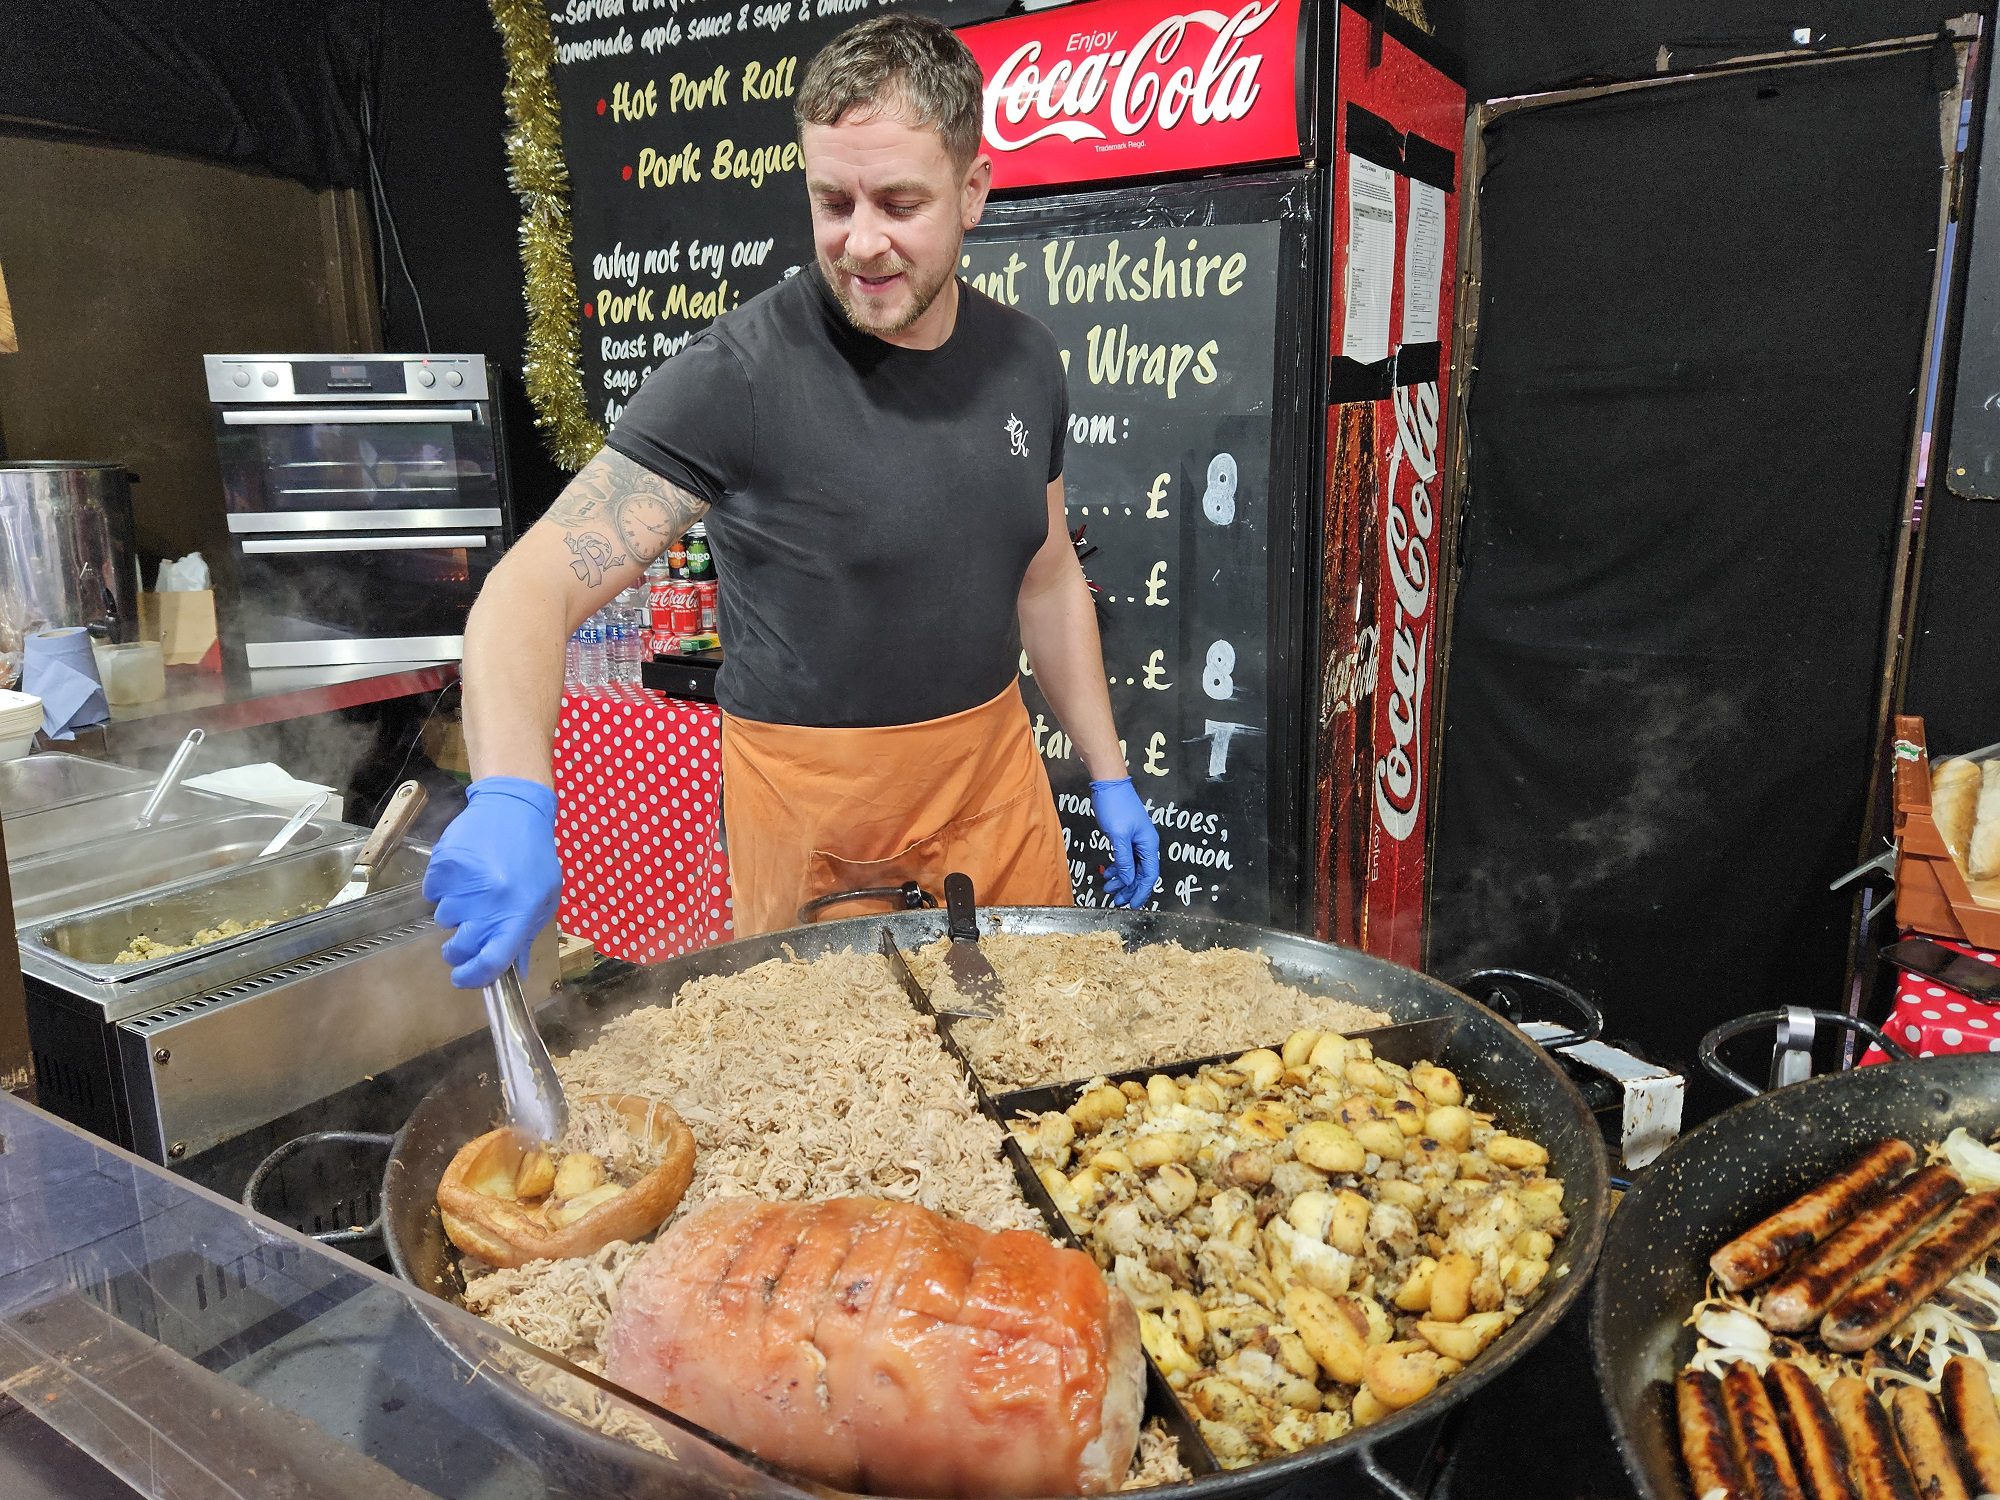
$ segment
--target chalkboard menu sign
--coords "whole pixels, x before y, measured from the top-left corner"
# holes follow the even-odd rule
[[[792,112],[798,81],[818,48],[858,21],[894,8],[932,15],[955,26],[1002,15],[1008,0],[663,0],[552,0],[550,18],[565,159],[572,184],[572,250],[582,321],[580,352],[586,402],[594,419],[610,426],[648,372],[721,314],[769,287],[812,256],[808,210]]]
[[[1280,309],[1310,304],[1307,176],[1275,173],[996,202],[968,244],[960,273],[992,295],[1043,320],[1065,351],[1071,412],[1064,470],[1072,525],[1085,528],[1113,704],[1135,783],[1161,830],[1161,908],[1260,921],[1295,918],[1300,776],[1296,751],[1303,649],[1284,629],[1302,485],[1309,338],[1279,335]],[[550,13],[572,205],[572,253],[583,325],[581,364],[590,416],[609,427],[648,373],[714,320],[810,260],[812,239],[792,112],[798,81],[816,50],[855,21],[894,7],[896,0],[557,0]],[[1091,812],[1087,774],[1030,677],[1025,684],[1038,743],[1057,793],[1079,901],[1100,905],[1107,849]],[[1004,14],[1008,0],[914,0],[904,8],[962,25]]]
[[[1084,565],[1101,598],[1098,614],[1113,707],[1136,787],[1149,804],[1162,839],[1160,906],[1261,921],[1269,917],[1273,670],[1269,642],[1275,428],[1282,230],[1280,223],[1147,224],[1136,211],[1130,227],[1091,233],[1042,227],[1029,238],[1003,224],[982,230],[968,246],[963,274],[982,289],[1040,318],[1055,334],[1066,359],[1071,413],[1064,474],[1070,521],[1093,551]],[[1088,777],[1030,678],[1026,684],[1038,742],[1057,792],[1078,900],[1100,905],[1108,849],[1091,813]]]

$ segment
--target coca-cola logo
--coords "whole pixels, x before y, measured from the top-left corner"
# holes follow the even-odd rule
[[[1432,570],[1429,545],[1437,520],[1430,487],[1436,479],[1440,421],[1439,386],[1433,381],[1395,389],[1393,400],[1397,437],[1388,462],[1387,503],[1383,529],[1385,560],[1394,600],[1387,650],[1381,654],[1377,692],[1384,700],[1391,747],[1377,758],[1373,777],[1375,808],[1385,831],[1398,843],[1409,839],[1417,826],[1422,804],[1424,748],[1421,733],[1431,632]]]
[[[1076,142],[1108,139],[1105,127],[1130,140],[1154,125],[1172,130],[1185,118],[1197,126],[1243,119],[1260,96],[1261,53],[1244,54],[1245,42],[1279,11],[1278,0],[1252,1],[1233,14],[1203,8],[1161,18],[1130,47],[1118,47],[1118,30],[1077,33],[1070,38],[1068,50],[1084,52],[1080,59],[1065,55],[1043,68],[1044,42],[1038,38],[1021,45],[994,69],[985,91],[984,132],[988,148],[1012,153],[1051,137]],[[1199,62],[1177,62],[1190,35],[1208,32],[1208,48]]]

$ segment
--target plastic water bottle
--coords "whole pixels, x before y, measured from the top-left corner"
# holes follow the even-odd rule
[[[636,666],[632,651],[632,634],[628,613],[621,601],[615,601],[606,608],[606,641],[607,677],[610,685],[625,685],[632,681]]]
[[[566,693],[575,693],[581,685],[581,646],[580,642],[581,630],[571,634],[566,643],[563,686]]]
[[[604,623],[601,610],[587,621],[578,633],[579,651],[579,682],[582,689],[587,693],[603,688],[607,682]]]
[[[621,675],[617,680],[632,686],[641,686],[641,665],[648,655],[647,589],[643,586],[635,586],[619,594],[617,601],[624,629],[624,649],[619,664]]]

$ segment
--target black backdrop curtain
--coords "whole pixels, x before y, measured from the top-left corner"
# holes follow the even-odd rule
[[[1788,1002],[1840,1006],[1850,901],[1826,883],[1853,863],[1860,838],[1887,588],[1926,319],[1940,181],[1937,56],[1929,52],[1713,79],[1519,113],[1494,124],[1478,203],[1485,249],[1482,319],[1468,422],[1470,475],[1447,703],[1441,815],[1435,858],[1433,967],[1450,973],[1477,961],[1513,961],[1570,979],[1604,1000],[1613,1032],[1679,1062],[1715,1021]]]
[[[0,115],[12,123],[74,129],[122,143],[201,156],[296,179],[312,187],[360,187],[367,179],[359,111],[364,87],[372,74],[381,0],[10,0],[0,11]]]
[[[1485,99],[1550,90],[1583,81],[1642,77],[1664,71],[1685,71],[1735,57],[1785,51],[1799,46],[1794,33],[1805,30],[1814,48],[1845,46],[1888,38],[1929,35],[1954,16],[1988,7],[1963,0],[1675,0],[1431,0],[1428,7],[1443,40],[1466,59],[1471,97]]]

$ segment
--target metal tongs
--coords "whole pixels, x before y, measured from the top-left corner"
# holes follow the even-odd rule
[[[485,986],[483,992],[489,1028],[493,1037],[508,1126],[530,1141],[541,1143],[559,1142],[567,1131],[568,1110],[561,1082],[525,999],[520,974],[511,964],[496,981]]]

